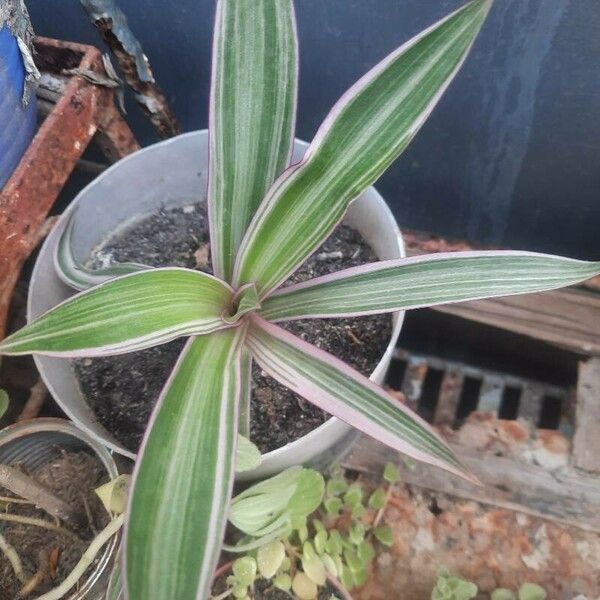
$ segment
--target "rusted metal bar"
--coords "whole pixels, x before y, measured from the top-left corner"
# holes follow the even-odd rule
[[[5,323],[12,293],[22,265],[39,241],[39,232],[59,193],[85,149],[97,132],[101,132],[102,146],[112,159],[121,157],[139,148],[133,135],[115,108],[113,90],[91,84],[78,76],[73,76],[68,82],[54,109],[43,122],[16,170],[0,193],[0,244],[2,248],[0,255],[0,338],[4,335]],[[75,68],[104,71],[100,51],[94,47],[37,37],[35,43],[40,60],[50,69]]]

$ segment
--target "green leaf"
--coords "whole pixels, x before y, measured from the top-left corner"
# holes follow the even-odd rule
[[[288,521],[285,511],[295,490],[301,467],[293,467],[276,476],[252,486],[235,497],[231,503],[229,519],[234,526],[246,534],[258,537],[268,534],[284,526]]]
[[[245,343],[263,370],[290,389],[322,409],[395,449],[421,461],[436,465],[469,479],[470,477],[453,453],[433,429],[418,416],[392,398],[381,388],[333,356],[307,343],[279,327],[265,321],[256,315],[251,319]]]
[[[501,251],[482,251],[433,254],[379,262],[344,270],[299,284],[282,288],[264,301],[261,315],[269,321],[304,318],[352,316],[412,309],[485,298],[543,291],[575,284],[600,273],[600,262],[587,262],[556,256],[523,252]]]
[[[290,591],[292,584],[292,580],[289,574],[285,573],[279,573],[273,580],[273,584],[275,587],[284,591]]]
[[[257,212],[240,247],[233,278],[236,285],[255,281],[261,298],[282,283],[328,236],[343,216],[351,201],[372,184],[403,151],[423,124],[462,63],[485,18],[491,0],[474,0],[397,49],[369,72],[344,94],[322,124],[302,161],[289,169],[272,187]]]
[[[314,538],[314,545],[316,550],[318,554],[322,555],[325,551],[326,544],[328,536],[327,530],[323,529],[317,532]]]
[[[348,489],[348,485],[345,479],[341,477],[337,477],[329,480],[326,487],[326,492],[328,496],[338,496],[344,493]]]
[[[313,600],[316,598],[318,591],[317,586],[314,581],[303,572],[297,572],[292,581],[292,590],[300,600]]]
[[[90,269],[78,263],[72,252],[72,237],[77,211],[72,211],[58,244],[54,259],[55,269],[60,279],[69,286],[77,290],[85,290],[112,279],[128,274],[151,269],[151,267],[137,263],[116,263],[108,267],[97,269]]]
[[[261,305],[259,301],[257,292],[254,284],[247,284],[238,290],[234,296],[232,302],[232,314],[223,314],[222,318],[225,323],[234,324],[238,322],[247,313],[260,309]]]
[[[5,390],[1,389],[0,390],[0,418],[2,418],[8,409],[9,408],[10,400],[8,394]]]
[[[240,586],[248,587],[253,584],[257,574],[257,562],[252,556],[244,556],[234,561],[232,568],[233,573],[237,581]]]
[[[260,547],[257,553],[257,559],[258,569],[261,575],[266,579],[271,579],[280,568],[285,558],[285,546],[281,541],[277,540]]]
[[[391,484],[398,482],[400,478],[400,474],[398,469],[396,465],[390,462],[385,465],[383,476],[384,480]]]
[[[120,546],[117,555],[117,559],[115,559],[108,583],[106,594],[106,600],[123,600],[123,587],[121,563],[119,559],[121,552]]]
[[[337,516],[342,508],[343,504],[341,499],[337,497],[333,497],[325,500],[324,505],[326,511],[328,515],[333,516]]]
[[[376,489],[371,495],[369,499],[369,506],[376,510],[380,510],[385,507],[386,501],[386,491],[381,488]]]
[[[241,353],[241,386],[239,406],[239,433],[247,438],[251,435],[250,434],[251,407],[252,387],[252,356],[246,348],[242,348]]]
[[[349,538],[352,544],[358,546],[364,539],[366,531],[365,525],[359,522],[352,525],[349,530]]]
[[[237,435],[237,405],[240,389],[240,345],[244,332],[243,327],[191,339],[186,346],[156,406],[136,464],[125,541],[128,600],[147,600],[151,598],[176,598],[180,600],[193,600],[209,597],[214,568],[219,555],[227,518],[235,465],[235,447]]]
[[[520,587],[518,595],[519,600],[545,600],[547,595],[544,589],[540,586],[534,583],[526,582]]]
[[[504,588],[498,588],[491,592],[491,600],[517,600],[516,595],[511,590]]]
[[[107,511],[118,514],[125,512],[130,488],[131,476],[127,474],[121,474],[112,480],[95,489],[95,493],[99,497]]]
[[[372,544],[368,540],[363,540],[358,546],[357,551],[357,555],[360,560],[367,566],[374,558],[376,554],[375,550]]]
[[[351,515],[353,519],[358,520],[362,518],[365,514],[366,512],[366,508],[360,503],[353,506],[351,511]]]
[[[387,546],[391,546],[393,543],[393,534],[392,529],[388,526],[380,526],[373,529],[373,534],[378,541]]]
[[[326,550],[328,554],[334,555],[338,555],[342,553],[343,549],[342,540],[341,535],[338,530],[334,529],[330,531],[329,538],[326,543]]]
[[[323,554],[321,558],[326,570],[332,577],[336,578],[338,575],[338,569],[335,560],[331,556],[327,554]]]
[[[302,566],[304,571],[308,576],[314,582],[319,586],[323,586],[326,581],[326,574],[324,565],[321,559],[310,542],[306,541],[303,545],[302,560]]]
[[[345,504],[351,507],[353,507],[362,502],[363,496],[363,491],[362,487],[358,484],[354,483],[349,488],[345,494],[343,498]]]
[[[251,470],[256,468],[260,465],[262,457],[260,451],[252,442],[242,435],[238,435],[238,438],[236,452],[236,472],[239,473]]]
[[[163,268],[123,276],[76,295],[55,307],[0,343],[0,354],[17,355],[35,352],[55,356],[92,356],[111,355],[134,351],[161,344],[179,337],[194,334],[205,334],[224,327],[221,315],[230,302],[232,293],[227,285],[211,276],[197,271],[177,268]]]
[[[303,469],[298,478],[295,491],[288,504],[288,512],[291,517],[307,517],[319,507],[323,498],[325,485],[323,477],[320,473],[311,469]]]
[[[210,136],[209,191],[212,259],[216,274],[226,280],[230,279],[237,250],[250,220],[270,186],[288,164],[294,135],[297,76],[297,47],[293,4],[291,0],[255,0],[248,2],[233,0],[219,0],[214,36],[209,127]]]

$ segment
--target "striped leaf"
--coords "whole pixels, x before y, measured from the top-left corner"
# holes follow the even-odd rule
[[[210,597],[210,588],[224,533],[234,473],[240,379],[240,345],[244,328],[226,330],[190,340],[163,391],[151,418],[135,469],[125,537],[125,565],[127,596],[129,600],[193,600]]]
[[[216,275],[228,281],[231,277],[236,253],[249,222],[273,181],[282,173],[289,161],[294,133],[297,79],[297,48],[294,13],[292,0],[254,0],[250,2],[235,0],[219,0],[214,36],[209,128],[210,135],[209,190],[209,206],[212,260]]]
[[[484,298],[537,292],[572,285],[600,273],[600,262],[587,262],[543,254],[503,251],[442,253],[380,262],[348,269],[278,290],[264,302],[261,316],[272,321],[303,318],[353,316],[410,309]]]
[[[424,122],[460,67],[488,12],[491,0],[474,0],[403,45],[380,63],[345,93],[322,124],[301,162],[287,170],[274,184],[258,210],[240,247],[233,280],[236,284],[256,282],[261,299],[285,280],[328,236],[345,213],[351,201],[375,181],[406,147]]]
[[[117,560],[116,559],[111,572],[107,587],[106,596],[106,600],[123,600],[123,586],[121,565],[120,563],[121,547],[119,547]]]
[[[239,417],[239,431],[241,435],[250,437],[250,424],[251,412],[252,358],[250,354],[244,347],[241,352],[241,383]]]
[[[84,290],[119,276],[150,269],[151,267],[137,263],[118,263],[102,269],[90,269],[78,263],[72,251],[72,237],[77,211],[72,211],[55,251],[54,260],[55,269],[60,279],[67,285],[76,290]]]
[[[19,355],[33,352],[56,356],[91,356],[112,355],[138,350],[166,342],[185,335],[207,333],[226,326],[220,317],[230,304],[232,293],[228,285],[207,274],[191,270],[175,268],[162,268],[123,276],[76,295],[41,316],[0,343],[0,354]]]
[[[429,425],[414,413],[392,398],[381,388],[340,360],[259,317],[254,315],[247,335],[246,343],[261,368],[278,381],[313,404],[393,448],[418,460],[438,466],[466,478],[470,478],[453,453]]]

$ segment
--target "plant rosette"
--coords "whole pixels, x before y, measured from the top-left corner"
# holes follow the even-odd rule
[[[208,211],[214,276],[183,268],[142,269],[137,265],[125,266],[133,272],[120,275],[70,298],[1,342],[0,355],[38,354],[62,357],[118,355],[185,337],[189,339],[154,408],[135,466],[124,537],[124,581],[129,600],[194,600],[208,597],[224,534],[235,471],[236,444],[248,413],[251,365],[253,361],[266,373],[319,408],[402,453],[470,480],[476,481],[432,427],[374,383],[334,357],[278,326],[285,320],[360,316],[497,296],[535,292],[574,284],[600,273],[600,263],[527,252],[490,252],[447,253],[376,262],[289,286],[280,287],[333,231],[355,199],[377,179],[411,142],[462,65],[490,9],[492,0],[472,0],[398,48],[353,85],[330,111],[299,163],[288,165],[294,137],[298,63],[295,19],[292,0],[220,0],[217,5],[210,98]]]
[[[208,132],[204,130],[188,133],[151,146],[119,162],[83,190],[64,214],[47,239],[37,259],[29,289],[27,320],[31,321],[74,294],[58,276],[61,253],[60,239],[67,227],[72,228],[62,241],[69,239],[73,257],[77,262],[85,261],[99,247],[103,256],[112,252],[103,245],[108,238],[111,246],[115,230],[119,239],[134,248],[135,238],[118,224],[149,222],[143,215],[153,215],[150,220],[157,218],[164,206],[168,215],[179,209],[183,214],[180,223],[185,224],[186,210],[195,209],[196,218],[201,209],[197,205],[206,205],[206,185],[208,166]],[[126,447],[121,439],[116,439],[109,422],[104,425],[93,410],[112,390],[97,388],[91,402],[69,359],[37,355],[35,362],[48,388],[59,405],[76,424],[115,451],[135,459],[135,448]],[[308,433],[264,454],[260,466],[238,477],[244,480],[257,480],[298,464],[307,464],[322,468],[341,455],[355,437],[354,429],[333,416]],[[356,248],[361,257],[368,245],[380,260],[391,260],[405,256],[402,239],[393,215],[381,195],[371,186],[355,200],[344,218],[343,224],[355,230],[362,242],[343,247],[347,262]],[[371,364],[376,365],[369,378],[382,385],[402,326],[403,312],[382,317],[392,325],[385,331],[371,330],[373,340],[366,345],[371,353],[374,345],[380,350],[372,355]],[[147,354],[133,362],[137,380],[143,382],[146,375],[159,386],[161,378],[151,370],[159,368],[168,375],[168,370],[158,363],[165,355],[157,352],[148,358]],[[328,332],[329,340],[346,339],[347,326],[359,335],[365,319],[349,319],[339,323],[335,329],[318,320],[311,320],[316,329]],[[128,373],[117,357],[109,362],[102,358],[91,362],[97,373],[95,381],[101,383],[106,376],[114,382],[118,392],[118,373]],[[159,388],[149,394],[148,386],[140,383],[135,401],[145,398],[144,408],[157,398]],[[299,161],[308,147],[307,143],[295,140],[292,161]],[[364,345],[354,345],[349,338],[347,345],[352,354],[365,355]],[[294,418],[287,415],[287,433],[296,432]],[[328,262],[315,262],[320,269],[323,265],[334,266],[340,261],[336,258]],[[114,407],[115,419],[123,406],[127,408],[127,402]],[[127,387],[134,395],[136,388],[131,381]],[[133,188],[128,184],[133,178],[140,182]],[[251,404],[259,401],[256,390]],[[291,397],[287,400],[298,407],[297,401]],[[139,241],[140,246],[146,247],[148,241]],[[166,237],[157,227],[157,236]],[[257,381],[260,392],[264,382]],[[306,412],[298,408],[302,417]],[[183,233],[189,229],[182,225]]]

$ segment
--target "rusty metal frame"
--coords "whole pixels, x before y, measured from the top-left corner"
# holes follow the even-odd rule
[[[43,236],[44,223],[58,195],[85,149],[96,135],[103,151],[109,159],[114,160],[137,150],[139,146],[128,126],[115,106],[113,89],[95,85],[78,75],[73,75],[54,108],[43,122],[15,171],[0,193],[0,339],[4,335],[8,310],[13,290],[23,264]],[[38,55],[68,53],[79,58],[77,67],[82,71],[90,70],[105,74],[100,51],[91,46],[37,37],[34,42]]]

